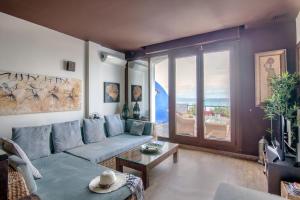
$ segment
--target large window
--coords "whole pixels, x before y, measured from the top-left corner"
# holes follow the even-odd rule
[[[195,137],[197,133],[196,121],[197,99],[197,89],[196,70],[197,72],[196,56],[190,56],[188,57],[175,58],[175,68],[176,76],[175,78],[176,82],[175,86],[176,90],[176,117],[175,115],[176,123],[176,135],[190,136]]]
[[[152,120],[155,121],[155,131],[157,136],[167,138],[169,137],[169,96],[168,72],[169,62],[168,56],[158,56],[160,57],[155,57],[151,58],[150,62],[151,64],[151,69],[153,77],[152,80],[152,111],[153,115]]]
[[[237,89],[233,88],[236,84],[235,67],[235,62],[234,55],[235,47],[234,43],[224,43],[216,45],[208,45],[201,48],[196,48],[180,49],[172,51],[168,56],[153,57],[150,59],[152,74],[151,82],[152,86],[152,98],[151,109],[152,121],[155,121],[155,129],[157,136],[166,138],[170,137],[171,140],[175,142],[214,148],[223,148],[227,150],[236,148],[236,131],[235,126],[236,110],[235,97]]]
[[[230,56],[230,51],[221,51],[219,52],[204,53],[203,58],[204,96],[204,134],[205,139],[231,141],[230,120]]]

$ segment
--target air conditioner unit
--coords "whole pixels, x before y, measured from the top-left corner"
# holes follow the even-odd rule
[[[148,62],[143,60],[134,60],[136,61],[132,61],[128,62],[128,67],[134,70],[144,71],[148,71]]]
[[[101,52],[100,55],[101,61],[107,63],[118,66],[125,67],[125,66],[127,62],[126,60],[118,57],[114,55],[110,54],[106,52]]]

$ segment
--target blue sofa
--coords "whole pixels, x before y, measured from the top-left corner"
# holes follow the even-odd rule
[[[88,186],[89,182],[96,176],[102,173],[106,168],[85,160],[71,155],[67,153],[61,152],[62,153],[53,154],[50,156],[38,159],[32,161],[33,165],[39,170],[43,177],[43,178],[36,180],[37,188],[36,194],[43,200],[108,200],[112,200],[125,199],[131,196],[130,190],[125,186],[113,192],[104,194],[99,194],[93,193],[89,191]]]
[[[35,159],[31,159],[32,164],[37,168],[43,177],[34,181],[37,185],[37,189],[34,193],[44,200],[56,200],[65,199],[80,200],[84,199],[91,200],[95,199],[102,200],[126,199],[131,196],[131,192],[126,185],[116,191],[105,194],[96,194],[89,191],[88,186],[91,179],[98,175],[107,168],[98,164],[103,161],[111,158],[121,153],[152,140],[153,124],[149,122],[144,122],[145,124],[143,134],[139,136],[131,135],[128,133],[134,120],[127,120],[124,124],[124,133],[114,136],[110,136],[107,132],[107,128],[105,128],[107,138],[102,141],[93,143],[85,144],[81,141],[79,145],[73,148],[67,149],[63,151],[54,153],[52,149],[51,154]],[[53,141],[53,133],[51,133],[51,144]],[[70,130],[70,132],[75,131],[79,131],[77,130]],[[51,125],[53,130],[55,125]]]
[[[67,150],[66,152],[77,157],[85,159],[94,163],[99,163],[115,156],[132,148],[148,142],[152,140],[153,138],[154,137],[148,135],[136,136],[130,135],[126,133],[120,135],[112,137],[101,142],[88,144]]]
[[[140,145],[148,142],[153,139],[153,124],[150,122],[144,122],[145,124],[143,135],[139,136],[132,135],[128,134],[130,130],[132,123],[137,120],[129,119],[125,122],[124,120],[124,133],[116,136],[110,137],[107,129],[105,129],[107,138],[106,140],[100,142],[92,143],[81,146],[67,150],[65,152],[80,158],[85,159],[94,163],[100,163],[113,157],[121,153]]]
[[[213,200],[283,200],[285,199],[279,196],[266,193],[243,187],[226,183],[221,183],[218,187]]]

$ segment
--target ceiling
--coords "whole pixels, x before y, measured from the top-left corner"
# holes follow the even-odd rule
[[[213,31],[245,24],[255,24],[269,21],[276,16],[295,17],[300,8],[300,0],[0,0],[0,11],[64,33],[81,39],[93,41],[114,49],[123,51],[130,50],[134,50],[144,46],[189,36]]]

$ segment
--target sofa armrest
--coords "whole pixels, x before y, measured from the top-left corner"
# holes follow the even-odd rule
[[[149,121],[143,121],[145,124],[143,135],[147,135],[151,136],[150,135],[154,136],[154,123],[153,123]],[[127,119],[126,122],[125,131],[128,132],[130,131],[131,126],[134,121],[140,121],[142,120],[131,119]]]

